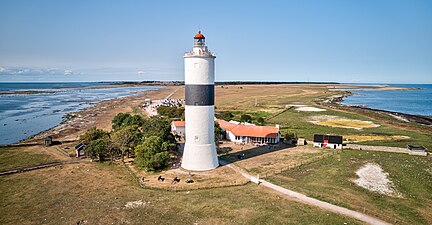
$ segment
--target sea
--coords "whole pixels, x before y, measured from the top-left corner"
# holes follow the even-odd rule
[[[413,88],[419,88],[415,90],[391,90],[365,89],[348,89],[354,94],[343,99],[342,104],[349,105],[358,105],[370,108],[415,115],[428,116],[432,116],[432,84],[387,84],[390,86]],[[379,85],[377,84],[354,84],[357,85]]]
[[[67,82],[63,83],[0,83],[0,145],[13,144],[49,129],[59,124],[63,121],[66,114],[79,111],[91,106],[101,101],[133,95],[143,91],[159,89],[161,86],[147,86],[125,87],[113,86],[114,83],[102,82]],[[33,92],[30,94],[25,94],[28,92]]]

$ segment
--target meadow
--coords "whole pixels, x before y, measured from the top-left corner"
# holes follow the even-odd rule
[[[0,224],[75,224],[80,221],[90,224],[237,224],[297,224],[301,223],[314,224],[359,224],[357,221],[313,207],[292,201],[270,192],[266,189],[253,184],[231,187],[175,192],[142,188],[138,186],[132,176],[121,166],[96,163],[81,163],[62,167],[50,168],[10,175],[0,177],[0,204]]]
[[[370,152],[354,150],[343,150],[341,153],[321,160],[292,169],[270,177],[266,179],[274,183],[318,199],[365,213],[395,224],[432,224],[432,217],[430,211],[432,205],[432,159],[424,157],[412,156],[404,154],[377,152]],[[389,177],[400,196],[389,196],[369,191],[356,185],[353,181],[357,178],[356,171],[367,163],[374,163],[380,165]]]

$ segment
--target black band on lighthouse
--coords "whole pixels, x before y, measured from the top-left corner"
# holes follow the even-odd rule
[[[185,101],[186,105],[191,106],[209,106],[214,105],[214,85],[212,84],[210,85],[186,85],[185,88]]]

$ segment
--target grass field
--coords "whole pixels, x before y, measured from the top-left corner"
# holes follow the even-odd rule
[[[53,161],[58,160],[66,160],[70,158],[63,155],[59,153],[52,149],[53,147],[48,148],[44,146],[30,146],[26,147],[6,147],[0,148],[0,170],[4,170],[24,166],[35,165],[39,164]]]
[[[281,132],[290,131],[296,132],[300,136],[304,137],[311,141],[313,134],[361,135],[386,136],[407,136],[408,138],[395,140],[390,138],[376,139],[371,140],[362,139],[359,144],[404,147],[408,144],[423,145],[432,150],[432,128],[418,124],[399,121],[391,116],[380,113],[331,104],[323,105],[319,105],[316,103],[322,103],[326,97],[337,95],[342,95],[343,91],[330,91],[328,85],[249,85],[231,86],[215,86],[217,112],[230,111],[234,114],[236,120],[239,120],[241,114],[248,114],[255,118],[261,117],[265,118],[268,125],[281,124]],[[327,110],[320,112],[297,111],[295,107],[286,107],[292,104],[302,104]],[[341,125],[339,120],[322,122],[322,125],[310,123],[317,116],[319,117],[332,116],[345,119]],[[362,129],[358,129],[339,127],[334,125],[349,126],[362,126]],[[379,126],[374,125],[358,121],[369,121]]]
[[[409,130],[392,126],[383,121],[374,120],[365,116],[347,112],[338,111],[328,108],[326,112],[299,112],[292,109],[286,111],[268,121],[268,123],[275,124],[281,124],[282,132],[287,131],[291,131],[296,132],[299,136],[307,138],[308,140],[312,140],[314,134],[325,134],[348,135],[365,135],[388,136],[407,136],[408,138],[395,140],[386,138],[379,140],[365,140],[360,144],[390,146],[399,147],[406,147],[407,144],[423,145],[430,149],[432,148],[432,133],[429,133],[416,130]],[[336,116],[354,120],[367,121],[371,121],[375,124],[379,124],[380,126],[360,129],[356,129],[318,125],[310,122],[311,117],[316,116],[322,116],[325,115]]]
[[[74,224],[83,219],[89,224],[236,224],[358,224],[351,219],[319,209],[288,200],[261,187],[253,184],[234,187],[192,191],[188,192],[173,192],[145,189],[139,188],[129,174],[119,166],[94,163],[84,163],[86,164],[65,165],[62,169],[52,168],[0,177],[0,214],[0,224]],[[133,208],[125,208],[126,203],[140,200],[144,203],[141,207]]]
[[[253,184],[238,186],[173,192],[169,191],[140,188],[134,178],[121,166],[96,163],[80,163],[9,175],[0,177],[0,224],[75,224],[82,219],[89,224],[299,224],[356,224],[358,221],[286,199],[274,192]],[[392,223],[432,224],[432,166],[430,158],[388,153],[345,150],[339,153],[267,178],[272,182],[325,201],[372,215]],[[387,115],[335,105],[318,105],[317,100],[342,92],[329,91],[327,85],[247,85],[235,86],[215,86],[217,111],[232,111],[238,121],[241,114],[250,114],[253,118],[264,117],[268,125],[280,124],[282,133],[292,131],[309,140],[316,134],[338,134],[350,139],[354,139],[362,144],[404,147],[408,144],[424,145],[432,150],[432,128],[412,123],[401,122]],[[231,146],[233,150],[221,158],[253,174],[270,173],[329,152],[305,146],[293,148],[282,145],[273,148],[248,146]],[[32,146],[19,148],[0,148],[0,170],[58,160],[70,159],[52,147]],[[388,173],[397,190],[402,194],[402,198],[390,197],[373,193],[355,185],[352,180],[356,178],[355,171],[363,165],[370,162],[378,164]],[[320,125],[311,123],[311,118],[319,116],[332,116],[353,121],[370,121],[380,126],[360,129],[337,127],[332,124]],[[153,99],[163,98],[178,89],[172,98],[184,98],[184,88],[176,86],[146,93]],[[298,111],[290,104],[302,104],[323,109],[327,111]],[[228,168],[219,168],[221,174],[227,178],[237,180]],[[98,122],[110,129],[110,120],[114,116],[113,112]],[[126,203],[140,201],[142,205],[136,208],[126,208]],[[204,175],[196,178],[197,184],[213,179]],[[145,174],[145,179],[155,182],[156,178]],[[245,153],[246,159],[238,160],[239,153]],[[164,176],[175,176],[167,171]],[[133,107],[130,111],[139,110]]]
[[[432,214],[429,212],[432,207],[432,158],[410,156],[405,154],[344,150],[343,152],[332,157],[321,160],[268,178],[268,180],[285,187],[291,189],[304,193],[310,196],[335,204],[360,211],[367,209],[366,213],[370,214],[392,223],[413,224],[432,224]],[[376,163],[382,167],[385,172],[389,173],[390,180],[392,180],[397,191],[402,194],[402,197],[391,197],[371,192],[355,185],[352,181],[357,178],[355,171],[367,163]]]

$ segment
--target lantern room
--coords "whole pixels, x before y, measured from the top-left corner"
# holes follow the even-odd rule
[[[204,46],[205,44],[205,38],[203,34],[202,35],[200,30],[198,33],[198,35],[197,33],[194,37],[194,46]]]

